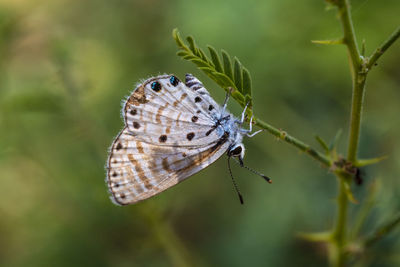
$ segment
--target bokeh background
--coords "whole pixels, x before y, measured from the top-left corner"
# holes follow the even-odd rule
[[[190,63],[181,60],[175,54],[177,49],[171,34],[173,28],[178,27],[182,35],[193,35],[201,47],[210,44],[238,57],[252,74],[255,112],[260,118],[316,147],[315,133],[330,141],[339,129],[345,130],[339,142],[339,153],[345,153],[350,111],[351,83],[345,47],[314,45],[311,40],[341,37],[341,29],[334,10],[330,10],[324,1],[256,0],[206,1],[172,0],[113,1],[103,0],[72,1],[68,0],[0,0],[0,266],[319,266],[327,264],[325,246],[308,243],[296,237],[297,232],[323,231],[330,228],[335,218],[336,178],[311,158],[267,133],[245,140],[247,151],[245,162],[273,178],[272,185],[235,165],[233,171],[245,199],[245,205],[241,206],[233,189],[224,158],[181,184],[149,200],[133,206],[117,207],[109,201],[104,180],[108,147],[124,124],[120,116],[121,102],[141,79],[164,73],[173,73],[182,78],[189,72],[198,76],[218,102],[223,102],[224,92]],[[376,204],[368,218],[362,232],[367,232],[394,215],[400,209],[400,104],[400,43],[395,43],[368,77],[360,151],[362,158],[387,155],[388,159],[379,164],[364,169],[364,185],[353,188],[360,205],[351,205],[351,219],[363,204],[371,182],[377,180]],[[359,40],[365,39],[367,55],[399,25],[400,4],[399,0],[354,0],[353,5],[355,27]],[[377,266],[400,266],[399,230],[376,244],[368,254],[368,263]],[[231,100],[230,111],[239,115],[242,109]]]

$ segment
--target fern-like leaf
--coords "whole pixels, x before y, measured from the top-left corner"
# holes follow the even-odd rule
[[[233,80],[233,76],[232,65],[229,54],[224,50],[222,50],[221,53],[223,58],[224,68],[224,72],[227,76]]]
[[[226,91],[232,90],[231,93],[232,97],[243,107],[248,103],[248,115],[252,115],[251,78],[249,71],[243,67],[239,60],[235,56],[233,68],[232,67],[232,62],[231,58],[227,52],[223,50],[221,51],[222,57],[222,63],[216,50],[211,46],[207,46],[210,54],[211,59],[206,55],[202,49],[197,46],[193,37],[189,36],[186,38],[187,42],[187,46],[180,36],[178,30],[174,28],[172,34],[179,48],[177,55],[182,58],[193,63],[209,77]]]
[[[238,88],[241,93],[243,93],[242,74],[242,67],[240,62],[235,56],[234,61],[234,79],[236,87]]]

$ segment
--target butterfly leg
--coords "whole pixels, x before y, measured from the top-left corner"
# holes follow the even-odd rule
[[[240,122],[242,125],[245,119],[246,111],[250,102],[248,102],[245,107],[243,111],[241,116],[241,120]]]
[[[252,131],[252,127],[253,117],[255,116],[252,116],[250,120],[249,129],[247,135],[248,137],[252,137],[261,132],[263,130],[259,130],[251,134],[248,134]]]
[[[228,91],[227,91],[225,99],[223,105],[222,110],[222,114],[224,114],[227,106],[228,101],[233,89],[232,88],[228,88]]]

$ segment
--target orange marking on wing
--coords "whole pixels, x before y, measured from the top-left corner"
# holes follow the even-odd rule
[[[187,93],[183,93],[180,98],[179,100],[174,101],[173,106],[175,107],[187,97]]]
[[[139,153],[144,154],[144,152],[142,144],[140,141],[136,141],[136,147]]]
[[[168,107],[169,103],[166,103],[165,106],[160,107],[157,112],[156,117],[156,121],[157,123],[161,123],[161,116],[163,112],[164,109]]]
[[[138,87],[128,99],[127,102],[130,104],[134,104],[132,105],[138,106],[141,104],[145,104],[150,101],[146,99],[145,90],[144,85],[140,85],[142,86]]]
[[[169,172],[171,171],[170,166],[168,162],[168,160],[166,157],[162,159],[162,165],[164,170],[168,172]]]
[[[151,183],[150,185],[150,180],[145,176],[144,172],[139,163],[133,156],[132,154],[128,154],[128,158],[130,161],[134,166],[136,171],[139,178],[143,183],[146,189],[150,190],[152,187]]]

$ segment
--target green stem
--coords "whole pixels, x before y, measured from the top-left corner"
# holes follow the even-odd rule
[[[368,70],[371,69],[371,68],[385,51],[400,37],[400,26],[399,26],[386,41],[383,42],[373,53],[370,57],[370,58],[367,65],[366,66]]]
[[[339,15],[342,26],[344,36],[343,41],[346,45],[348,49],[348,53],[352,63],[351,65],[352,67],[353,75],[357,74],[360,63],[360,58],[361,60],[360,53],[356,41],[356,37],[354,29],[352,22],[350,11],[350,5],[348,0],[339,0],[337,3]]]
[[[333,266],[344,266],[345,260],[345,248],[347,240],[347,219],[348,207],[349,201],[346,192],[346,177],[339,174],[337,174],[338,179],[339,183],[339,191],[337,199],[338,209],[337,214],[337,218],[335,228],[333,232],[333,243],[334,249],[333,247],[331,258]]]
[[[331,166],[331,162],[329,158],[321,153],[315,150],[308,145],[283,131],[278,129],[259,119],[255,119],[255,124],[261,128],[266,130],[272,134],[273,135],[287,142],[288,143],[293,145],[299,149],[315,159],[323,164],[327,167]]]
[[[348,160],[356,163],[359,140],[361,120],[361,114],[363,103],[366,73],[361,73],[361,58],[356,41],[356,37],[352,22],[350,10],[350,5],[348,0],[338,0],[337,4],[339,16],[342,25],[343,33],[343,41],[347,48],[349,59],[350,57],[350,68],[352,72],[353,87],[352,92],[352,99],[350,125],[350,129],[348,149]],[[338,208],[335,229],[334,227],[331,253],[330,258],[333,266],[345,266],[346,256],[345,249],[347,241],[347,217],[349,201],[346,192],[346,185],[348,177],[346,177],[342,174],[337,173],[339,185],[338,199],[337,200]]]
[[[351,109],[350,128],[348,150],[348,154],[347,159],[351,162],[355,163],[357,159],[357,153],[358,149],[360,132],[361,122],[361,117],[364,98],[366,74],[357,73],[353,81],[353,85],[352,100]]]

